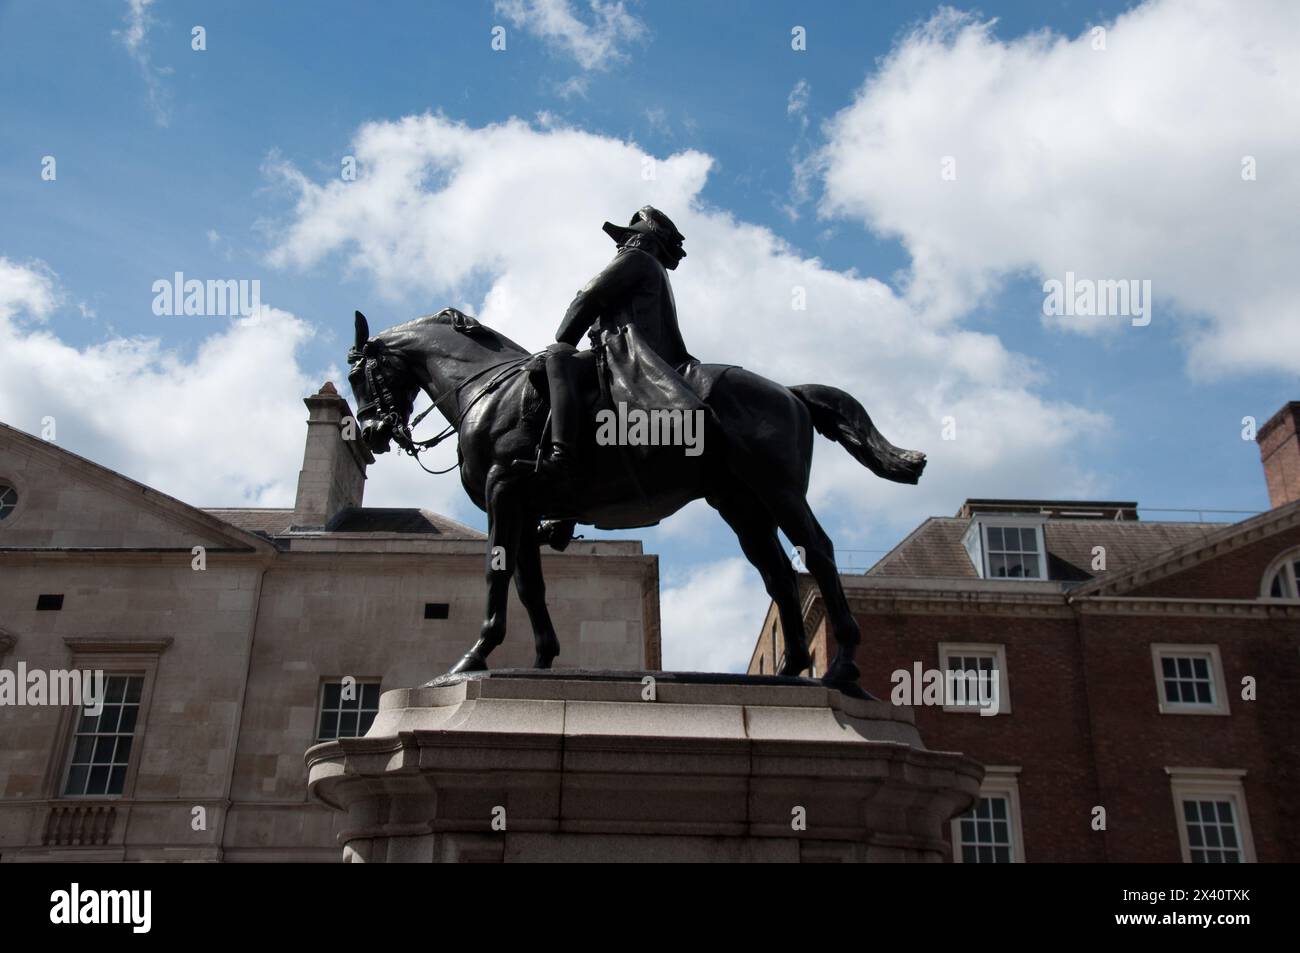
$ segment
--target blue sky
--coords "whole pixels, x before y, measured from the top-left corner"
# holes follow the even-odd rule
[[[791,384],[822,377],[857,394],[894,441],[932,452],[928,490],[881,485],[833,446],[819,442],[814,489],[824,523],[844,549],[885,550],[926,514],[951,515],[964,497],[1085,494],[1154,506],[1262,510],[1268,505],[1256,447],[1239,436],[1244,415],[1260,421],[1300,393],[1292,288],[1296,243],[1276,211],[1296,198],[1295,95],[1253,79],[1250,48],[1293,63],[1297,23],[1285,4],[990,3],[947,10],[920,3],[629,3],[595,9],[586,2],[436,3],[0,3],[0,251],[12,286],[0,292],[8,384],[0,382],[0,419],[34,433],[54,414],[60,444],[200,505],[287,504],[300,460],[303,392],[340,371],[355,307],[378,328],[451,303],[485,314],[534,349],[548,343],[567,302],[612,251],[598,226],[640,205],[636,185],[598,156],[653,155],[663,171],[650,197],[682,225],[690,255],[674,278],[687,345],[706,360],[737,362]],[[634,534],[662,556],[669,663],[738,667],[766,602],[721,522],[693,511],[661,529]],[[1079,274],[1155,280],[1151,326],[1067,327],[1042,317],[1042,282],[1076,261]],[[151,284],[178,271],[195,278],[255,278],[277,317],[258,332],[221,317],[156,317]],[[804,315],[754,317],[764,304],[730,307],[727,283],[741,266],[721,256],[752,247],[827,288]],[[371,502],[431,506],[482,525],[450,476],[435,481],[390,455],[372,470]],[[936,135],[958,156],[962,201],[942,206],[906,172]],[[521,164],[537,149],[537,179],[516,198],[470,192],[476,162],[489,180],[504,147]],[[362,224],[338,174],[342,156],[362,155],[361,176],[382,213]],[[691,645],[682,621],[708,610],[711,626],[739,632],[711,655]],[[463,211],[457,220],[437,219],[438,247],[409,210],[431,197]],[[584,207],[579,221],[542,219],[531,197],[550,191]],[[959,409],[957,447],[940,446],[945,402]],[[382,187],[383,166],[414,156],[416,171]],[[457,131],[458,152],[443,165],[428,141]],[[1107,49],[1090,62],[1083,47],[1095,25],[1107,29]],[[1257,155],[1260,179],[1244,185],[1236,162]],[[170,418],[157,439],[145,438],[148,412]],[[832,293],[862,306],[819,313]],[[807,28],[807,50],[791,50],[792,26]],[[57,180],[41,180],[42,156],[56,157]],[[191,51],[192,26],[205,27],[207,50]],[[506,27],[506,51],[490,49],[495,25]]]

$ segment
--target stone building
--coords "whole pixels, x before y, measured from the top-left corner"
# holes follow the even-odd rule
[[[1144,522],[1132,502],[968,500],[954,517],[928,518],[864,575],[844,576],[845,589],[864,638],[859,654],[866,689],[879,698],[913,702],[920,735],[931,749],[961,751],[987,767],[980,800],[971,815],[953,821],[949,835],[955,861],[1224,862],[1300,860],[1300,809],[1295,799],[1300,763],[1300,402],[1290,402],[1260,429],[1258,437],[1272,509],[1237,523]],[[821,598],[804,577],[804,615],[819,670],[835,647],[828,645]],[[781,662],[782,634],[774,612],[770,610],[748,668],[771,673]],[[927,678],[934,692],[902,695]]]
[[[338,861],[337,814],[307,800],[303,752],[318,740],[362,734],[373,718],[380,689],[417,685],[451,666],[477,635],[484,604],[484,535],[427,510],[362,507],[368,453],[339,428],[351,410],[328,383],[306,401],[309,417],[304,462],[293,509],[199,509],[41,440],[0,423],[0,861],[97,860]],[[564,648],[556,667],[657,668],[660,662],[657,557],[643,554],[639,542],[574,542],[566,552],[543,555],[551,611]],[[36,692],[34,683],[77,669],[104,671],[105,702],[97,715]],[[494,667],[527,667],[534,654],[527,619],[512,592],[509,635],[492,659]]]

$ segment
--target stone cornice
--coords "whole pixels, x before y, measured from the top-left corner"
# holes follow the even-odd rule
[[[68,637],[64,639],[66,646],[75,654],[160,654],[173,644],[174,639],[170,636],[157,639],[124,639]]]
[[[845,591],[851,610],[868,614],[895,615],[995,615],[1028,618],[1069,618],[1077,614],[1095,614],[1300,620],[1300,601],[1160,598],[1061,594],[1001,593],[950,590],[945,588],[893,590]],[[824,617],[824,606],[820,593],[814,589],[803,600],[803,614],[806,631],[813,633]]]
[[[1300,602],[1285,602],[1265,600],[1184,599],[1111,596],[1087,596],[1069,600],[1080,613],[1091,614],[1184,616],[1198,616],[1243,618],[1300,620]]]

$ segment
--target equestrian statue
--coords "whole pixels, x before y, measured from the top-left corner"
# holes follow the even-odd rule
[[[348,367],[361,437],[372,453],[385,453],[393,442],[414,457],[455,433],[462,484],[472,501],[488,515],[486,614],[478,639],[450,673],[481,671],[505,635],[508,588],[512,579],[533,628],[536,668],[548,669],[561,650],[546,604],[540,547],[566,548],[578,523],[613,530],[653,525],[694,500],[704,498],[731,527],[776,607],[786,644],[781,676],[797,676],[810,666],[795,567],[782,549],[778,529],[794,543],[823,595],[828,632],[838,648],[822,676],[823,684],[862,698],[855,655],[861,636],[841,586],[833,545],[807,503],[814,430],[837,442],[875,475],[898,483],[917,483],[926,463],[924,454],[895,447],[881,435],[862,406],[843,390],[816,384],[785,387],[738,366],[700,363],[684,346],[668,274],[685,256],[683,236],[665,214],[647,205],[624,226],[602,226],[618,246],[614,259],[578,293],[565,315],[552,345],[536,355],[457,309],[446,308],[371,336],[366,318],[358,311]],[[421,390],[449,423],[441,435],[416,442],[410,413]],[[577,349],[585,332],[592,347]]]

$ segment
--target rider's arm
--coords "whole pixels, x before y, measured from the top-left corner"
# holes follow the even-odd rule
[[[624,253],[619,256],[577,294],[567,311],[556,336],[556,341],[577,346],[582,336],[607,309],[633,292],[638,283],[644,280],[643,269],[637,269],[637,256]]]

